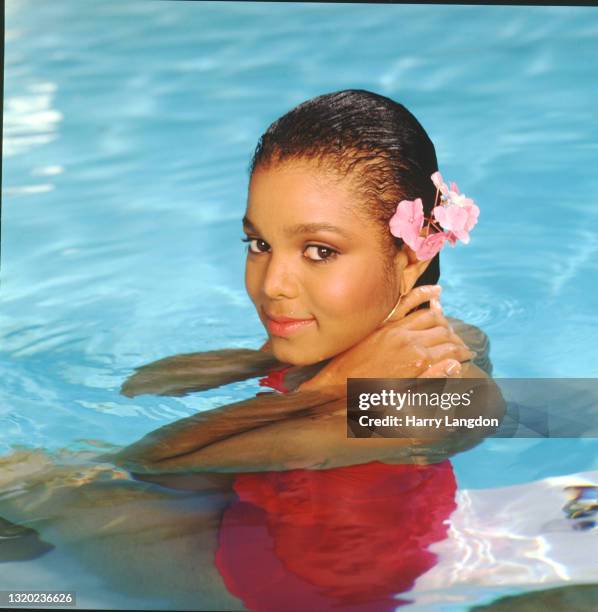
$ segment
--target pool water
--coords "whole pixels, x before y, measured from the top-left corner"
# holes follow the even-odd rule
[[[598,235],[595,230],[598,219],[598,126],[595,99],[598,12],[579,7],[448,6],[127,1],[6,0],[6,21],[0,298],[0,456],[19,445],[29,448],[85,450],[100,442],[124,446],[164,423],[249,396],[261,389],[255,379],[180,398],[143,396],[129,400],[117,393],[122,382],[135,366],[169,355],[228,347],[258,347],[266,336],[243,287],[244,247],[240,240],[247,185],[247,165],[259,136],[274,119],[311,96],[347,88],[364,88],[389,96],[412,109],[435,143],[441,172],[477,201],[482,213],[469,246],[443,251],[441,284],[445,312],[482,328],[490,336],[495,377],[595,377],[598,373]],[[492,439],[452,459],[460,490],[494,489],[598,469],[598,445],[594,439]],[[97,604],[130,607],[97,587]],[[448,590],[443,604],[459,609],[462,593]],[[5,581],[19,574],[19,565],[5,569]],[[480,602],[497,594],[479,591]],[[35,566],[43,573],[45,560]]]

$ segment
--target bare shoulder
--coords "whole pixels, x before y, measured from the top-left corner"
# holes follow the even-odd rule
[[[492,375],[492,364],[490,358],[490,341],[486,333],[478,327],[455,318],[447,317],[447,319],[457,335],[459,335],[469,348],[477,353],[476,357],[471,362],[488,375]]]
[[[462,364],[461,373],[459,377],[468,379],[475,378],[490,378],[490,374],[485,370],[476,365],[473,361]]]

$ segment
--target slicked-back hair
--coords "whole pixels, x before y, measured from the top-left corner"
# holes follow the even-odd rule
[[[434,145],[417,119],[402,105],[387,97],[366,90],[350,89],[317,96],[300,104],[272,123],[260,138],[249,166],[250,177],[258,169],[264,169],[288,160],[305,160],[317,163],[322,169],[350,179],[361,206],[368,217],[380,225],[384,244],[389,255],[393,255],[402,245],[402,240],[391,235],[388,224],[400,200],[422,198],[425,216],[430,216],[433,207],[436,190],[430,178],[438,168]],[[439,276],[439,256],[437,254],[415,285],[437,284]]]

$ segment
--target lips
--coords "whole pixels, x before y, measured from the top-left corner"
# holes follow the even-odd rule
[[[304,319],[294,318],[282,316],[275,316],[265,311],[264,312],[267,318],[279,323],[293,323],[305,321],[310,321],[314,319],[312,318]]]
[[[300,319],[283,316],[272,315],[264,310],[264,314],[266,319],[266,325],[270,333],[276,336],[287,337],[294,333],[316,322],[314,318],[304,319]]]

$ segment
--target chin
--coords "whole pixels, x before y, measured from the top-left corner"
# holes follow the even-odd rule
[[[296,366],[307,366],[315,364],[327,358],[323,355],[319,355],[314,352],[295,347],[290,346],[286,340],[274,337],[270,338],[271,346],[271,351],[278,361]]]

